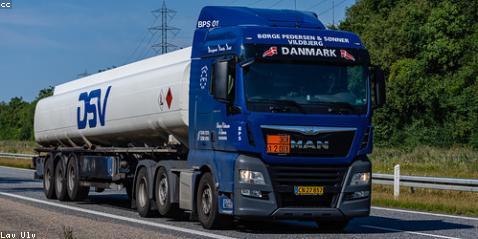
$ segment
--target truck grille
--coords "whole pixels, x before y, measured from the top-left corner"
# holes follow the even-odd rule
[[[272,181],[277,201],[279,207],[335,207],[343,182],[346,173],[348,168],[341,166],[337,167],[333,166],[315,167],[317,166],[269,166],[269,171]],[[294,194],[294,186],[324,186],[324,194],[320,196],[298,196]]]
[[[285,154],[276,154],[279,156],[322,157],[346,157],[348,154],[352,144],[356,132],[355,128],[333,128],[325,127],[291,126],[269,126],[263,125],[262,129],[264,140],[267,146],[267,135],[278,135],[287,136],[290,140],[290,152]],[[315,132],[309,134],[308,130],[313,131],[315,127],[319,129]],[[324,131],[319,131],[321,127]]]

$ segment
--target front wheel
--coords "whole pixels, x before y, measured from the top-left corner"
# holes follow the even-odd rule
[[[196,202],[196,204],[198,215],[198,219],[202,226],[207,229],[220,228],[225,227],[231,225],[232,218],[228,216],[219,214],[218,205],[218,191],[214,185],[214,181],[211,173],[205,173],[201,178],[198,187]]]

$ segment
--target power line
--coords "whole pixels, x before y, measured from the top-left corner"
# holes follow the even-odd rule
[[[154,36],[157,34],[153,33],[150,37],[148,41],[145,45],[146,46],[144,50],[143,50],[141,54],[139,54],[139,58],[136,60],[144,59],[147,53],[151,50],[150,45],[153,42]]]
[[[249,5],[249,6],[253,6],[265,0],[258,0],[256,1]]]
[[[139,49],[144,43],[147,38],[148,32],[149,31],[145,31],[141,40],[138,44],[134,50],[129,56],[128,59],[127,57],[124,64],[128,63],[131,59],[134,59],[134,56]],[[148,28],[153,27],[157,21],[159,19],[155,18]]]
[[[285,0],[279,0],[277,1],[272,5],[268,7],[271,8],[272,8],[276,6]]]
[[[339,4],[334,4],[334,5],[333,7],[323,11],[318,14],[318,15],[322,15],[330,11],[336,9],[334,8],[346,2],[348,0],[344,0],[338,3]]]
[[[315,4],[314,4],[307,8],[308,9],[313,9],[324,3],[328,1],[329,0],[323,0],[319,2]]]

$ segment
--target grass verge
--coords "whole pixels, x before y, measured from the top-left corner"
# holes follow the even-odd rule
[[[478,193],[442,190],[420,189],[415,189],[413,193],[410,188],[405,187],[401,188],[399,199],[394,199],[393,193],[393,189],[391,186],[373,185],[372,201],[372,205],[384,207],[408,209],[420,211],[443,213],[448,214],[478,217]]]
[[[36,147],[36,143],[32,141],[12,141],[8,140],[10,141],[0,141],[0,152],[14,153],[33,154],[34,154],[34,148]]]
[[[14,159],[0,158],[0,166],[4,166],[20,168],[31,169],[32,167],[32,160],[30,159]]]
[[[392,174],[394,165],[400,164],[401,175],[429,176],[463,178],[478,178],[478,151],[467,147],[455,147],[446,149],[424,146],[420,146],[412,149],[386,148],[376,147],[370,157],[372,161],[373,168],[373,172],[380,173],[385,173]]]

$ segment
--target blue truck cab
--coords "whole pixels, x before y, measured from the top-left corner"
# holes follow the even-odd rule
[[[195,170],[193,178],[195,201],[193,208],[202,224],[207,228],[215,227],[228,216],[239,218],[266,218],[311,219],[323,223],[343,227],[351,217],[369,216],[371,192],[371,163],[366,154],[372,153],[373,129],[371,123],[372,109],[384,103],[383,73],[379,69],[371,67],[368,53],[357,35],[346,31],[329,30],[319,21],[315,13],[289,10],[254,9],[243,7],[212,7],[204,7],[198,19],[193,41],[190,83],[189,142],[188,167]],[[201,182],[213,179],[214,184],[208,186]],[[208,174],[207,180],[203,179]]]

